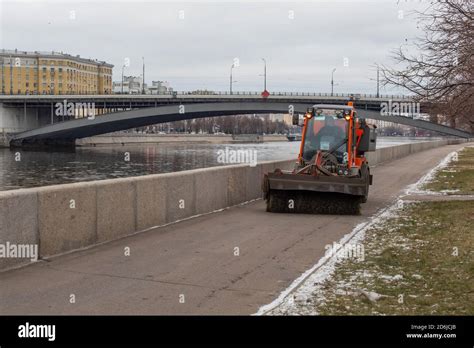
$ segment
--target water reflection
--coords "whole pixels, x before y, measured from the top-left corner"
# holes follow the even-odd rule
[[[275,143],[244,144],[156,144],[96,147],[90,148],[78,148],[73,152],[24,151],[20,150],[0,149],[0,190],[8,190],[20,188],[105,179],[171,172],[225,165],[218,162],[218,151],[227,148],[235,150],[257,150],[257,161],[280,160],[296,158],[299,148],[299,142],[273,142]],[[395,138],[397,139],[379,139],[377,147],[391,146],[402,143],[417,141],[417,139]]]

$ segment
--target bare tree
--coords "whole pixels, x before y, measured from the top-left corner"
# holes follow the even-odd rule
[[[429,102],[432,107],[429,112],[444,115],[453,127],[470,129],[474,133],[474,2],[470,0],[440,0],[432,2],[424,11],[416,11],[424,36],[416,39],[413,48],[415,52],[409,53],[409,47],[400,47],[394,54],[394,58],[399,68],[381,67],[384,85],[394,85],[402,87],[413,93],[417,101]]]

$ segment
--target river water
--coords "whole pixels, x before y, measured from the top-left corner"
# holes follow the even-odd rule
[[[256,144],[207,144],[179,143],[92,147],[77,147],[74,152],[56,152],[12,150],[0,147],[0,191],[31,187],[115,178],[119,178],[151,174],[173,172],[201,168],[226,165],[222,161],[225,150],[247,150],[246,154],[255,155],[257,161],[296,159],[299,148],[299,142],[272,142]],[[384,138],[380,137],[377,141],[378,148],[413,142],[427,141],[414,138]],[[232,157],[224,159],[232,161]]]

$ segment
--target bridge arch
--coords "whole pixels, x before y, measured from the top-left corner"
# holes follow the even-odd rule
[[[73,144],[75,139],[154,124],[199,118],[245,114],[280,113],[288,113],[292,105],[294,113],[303,113],[314,103],[296,103],[292,104],[267,101],[254,102],[196,103],[176,105],[167,105],[112,113],[95,117],[94,119],[86,118],[76,119],[49,125],[21,133],[15,135],[11,141],[11,146],[23,146],[29,144],[41,144],[45,145],[62,144]],[[473,137],[470,133],[425,121],[399,116],[382,116],[378,111],[358,109],[358,117],[363,118],[388,121],[438,132],[448,135],[466,138]]]

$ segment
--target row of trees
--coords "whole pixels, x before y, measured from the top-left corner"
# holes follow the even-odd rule
[[[276,120],[270,120],[270,116],[259,116],[240,115],[236,116],[207,117],[184,121],[179,121],[147,127],[144,127],[143,131],[154,133],[161,130],[167,132],[170,130],[181,133],[205,133],[212,134],[216,133],[237,134],[269,134],[278,133],[283,134],[288,132],[289,127],[284,122]]]
[[[463,128],[474,133],[474,2],[470,0],[443,0],[441,1],[434,1],[423,11],[418,11],[419,26],[423,29],[424,35],[416,39],[413,46],[403,46],[394,52],[394,58],[397,64],[397,68],[381,66],[384,84],[399,86],[407,89],[416,96],[417,101],[432,102],[430,113],[444,115],[452,127]]]

